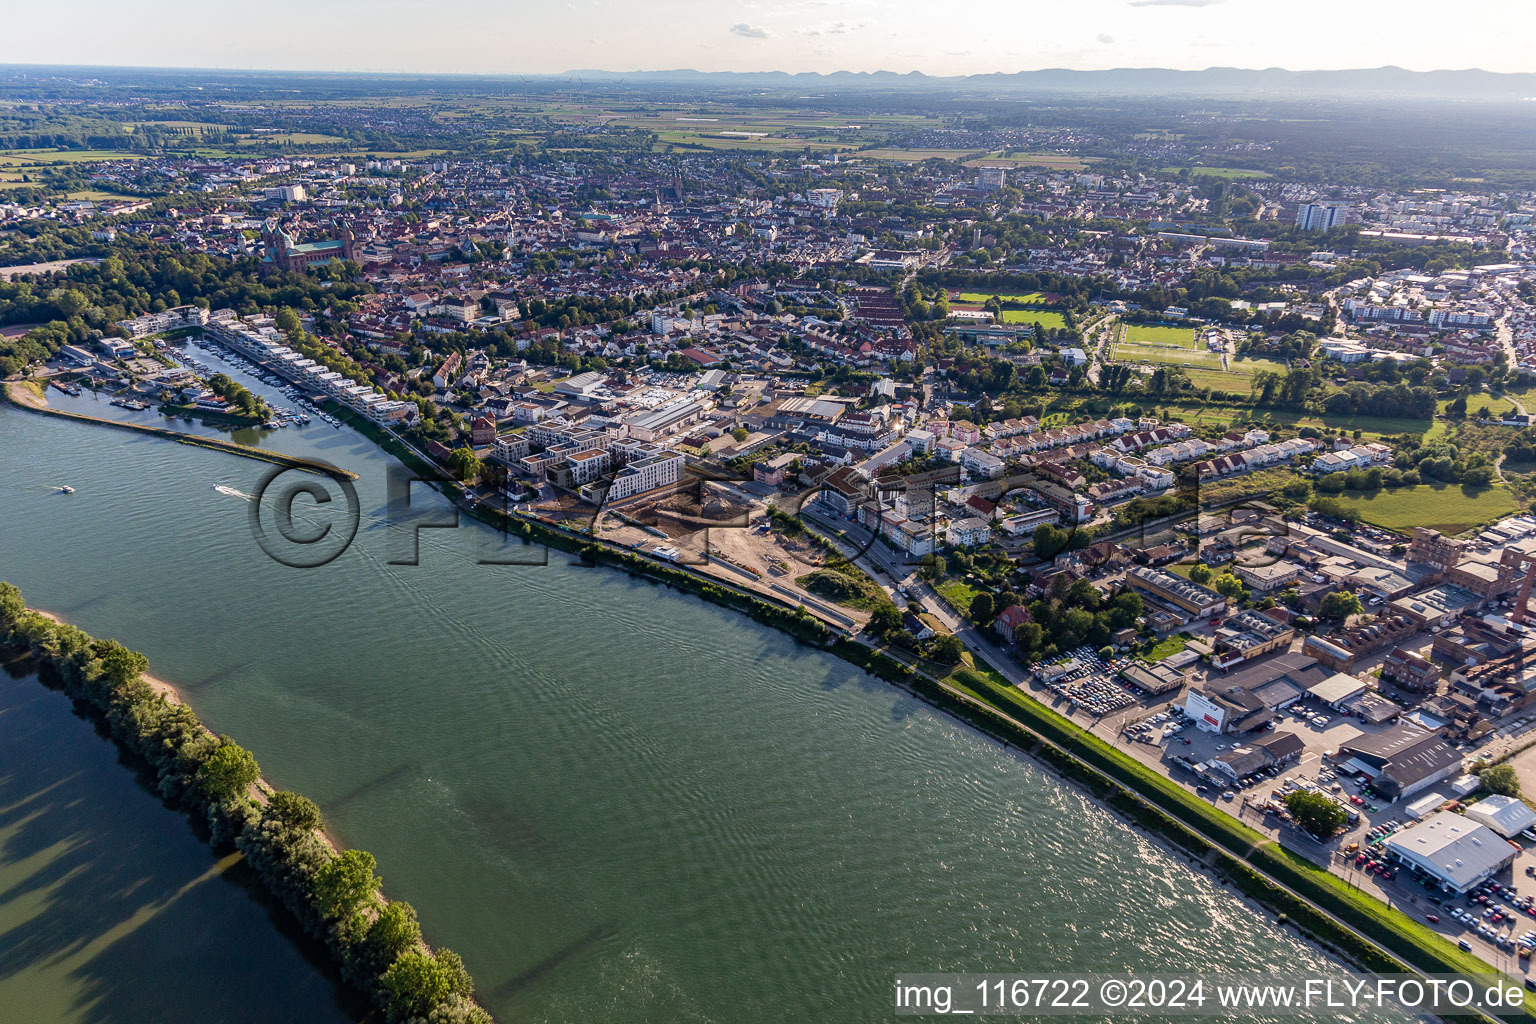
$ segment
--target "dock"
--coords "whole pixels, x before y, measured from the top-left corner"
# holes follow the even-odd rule
[[[334,477],[338,476],[353,480],[359,479],[357,473],[337,468],[321,461],[241,444],[223,439],[177,431],[158,426],[109,419],[55,409],[46,405],[46,400],[28,391],[23,382],[6,382],[5,395],[14,406],[31,412],[85,422],[122,430],[162,437],[185,444],[213,449],[249,458]]]

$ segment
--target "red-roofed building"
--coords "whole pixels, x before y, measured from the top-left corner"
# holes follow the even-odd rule
[[[1027,609],[1020,605],[1014,603],[1001,612],[994,621],[994,627],[1005,640],[1011,641],[1017,628],[1032,621],[1032,617]]]
[[[478,446],[491,444],[497,436],[497,424],[495,418],[488,416],[483,416],[473,419],[471,427],[471,437],[473,445]]]
[[[680,350],[679,355],[693,362],[700,367],[710,367],[724,361],[723,357],[710,351],[693,347]]]
[[[994,517],[996,510],[995,504],[977,495],[972,495],[966,499],[965,505],[975,511],[978,516],[989,520]]]

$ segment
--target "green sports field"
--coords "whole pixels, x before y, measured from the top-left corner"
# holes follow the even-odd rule
[[[1195,332],[1190,328],[1159,325],[1126,324],[1121,341],[1137,345],[1153,345],[1176,346],[1193,349],[1197,346]]]
[[[1042,293],[1035,292],[1024,294],[997,294],[996,297],[1006,304],[1033,305],[1043,304],[1046,300]],[[965,292],[960,292],[957,301],[970,304],[984,304],[993,297],[995,293]]]
[[[1067,326],[1064,316],[1060,313],[1049,310],[1034,309],[1014,310],[1005,309],[1002,313],[1002,324],[1038,324],[1046,330],[1063,329]]]

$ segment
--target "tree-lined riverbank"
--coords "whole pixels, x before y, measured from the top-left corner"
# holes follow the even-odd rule
[[[435,1024],[489,1024],[491,1016],[473,1001],[473,983],[458,954],[425,946],[411,905],[384,899],[374,857],[362,850],[338,851],[323,834],[320,810],[300,794],[273,790],[262,782],[256,758],[229,738],[212,734],[169,685],[147,677],[148,659],[114,640],[100,640],[50,615],[28,608],[15,585],[0,582],[0,644],[23,648],[54,673],[67,694],[102,716],[118,746],[153,769],[158,795],[204,823],[215,847],[239,849],[272,895],[288,909],[310,935],[326,945],[345,979],[369,997],[391,1023],[431,1020]]]

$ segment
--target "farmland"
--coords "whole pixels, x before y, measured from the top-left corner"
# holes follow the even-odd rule
[[[1244,394],[1249,391],[1251,384],[1251,374],[1236,372],[1200,366],[1185,366],[1185,372],[1195,387],[1230,393]]]
[[[1062,170],[1083,170],[1087,165],[1086,161],[1079,157],[1055,153],[1009,152],[976,158],[965,162],[966,167],[996,166],[1013,167],[1035,167]]]
[[[1480,410],[1486,407],[1491,415],[1496,418],[1508,413],[1518,411],[1517,402],[1508,396],[1479,393],[1466,396],[1466,412],[1469,417],[1476,417]],[[1455,398],[1442,398],[1437,403],[1437,412],[1441,415],[1445,415],[1449,406]]]
[[[1190,367],[1202,367],[1219,371],[1222,365],[1220,353],[1200,350],[1150,346],[1121,343],[1115,346],[1112,358],[1116,362],[1162,364]]]
[[[113,150],[80,150],[32,149],[30,150],[14,150],[0,153],[0,165],[19,166],[29,165],[38,166],[108,160],[130,160],[145,159],[144,154]]]
[[[910,149],[879,148],[860,151],[855,155],[860,157],[878,160],[901,162],[921,162],[929,159],[956,160],[980,156],[979,152],[972,150],[938,149]]]

